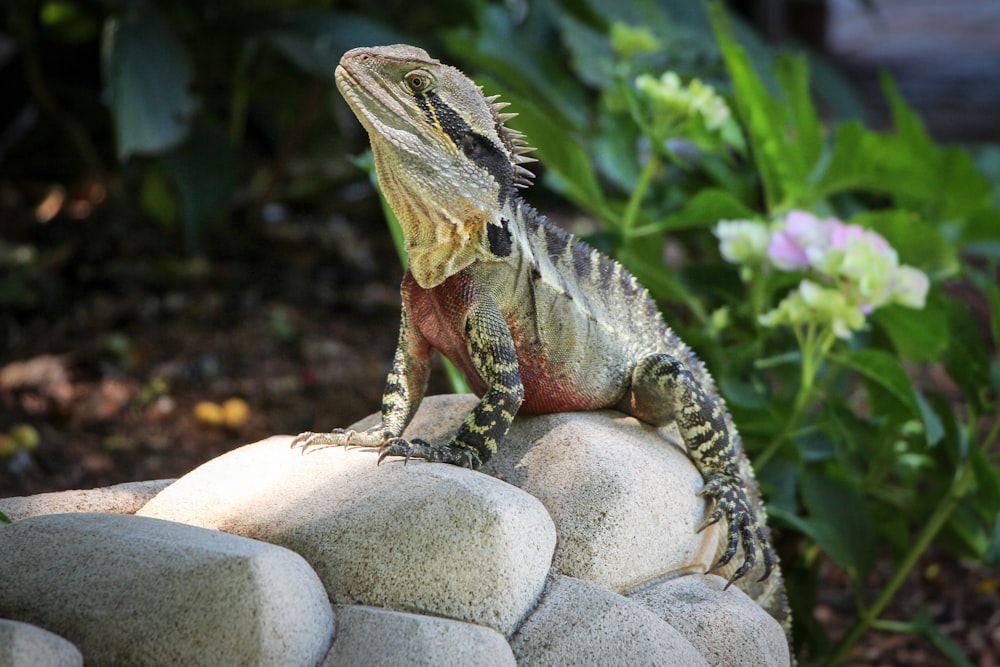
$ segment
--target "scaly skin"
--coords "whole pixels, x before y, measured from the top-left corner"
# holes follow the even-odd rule
[[[617,263],[549,223],[521,200],[515,189],[529,184],[527,149],[520,134],[504,125],[512,117],[458,70],[433,60],[422,49],[398,45],[353,50],[344,55],[336,72],[337,85],[368,132],[381,186],[403,229],[411,265],[402,282],[402,313],[398,347],[383,397],[381,424],[361,432],[302,433],[292,446],[353,445],[380,447],[380,459],[399,455],[478,468],[497,451],[516,414],[616,408],[658,427],[676,423],[689,453],[706,481],[702,493],[715,503],[702,528],[724,519],[728,531],[715,566],[786,625],[788,612],[755,481],[737,432],[706,368],[665,323],[646,290]],[[432,348],[452,360],[481,399],[451,441],[440,445],[400,437],[424,396]],[[740,579],[750,571],[760,576],[758,583]]]

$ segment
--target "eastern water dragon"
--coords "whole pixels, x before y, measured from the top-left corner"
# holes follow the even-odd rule
[[[706,367],[667,325],[647,291],[622,266],[549,222],[521,199],[518,190],[531,182],[529,149],[522,135],[505,124],[514,116],[456,68],[440,63],[418,47],[396,45],[350,50],[335,71],[338,87],[369,135],[380,185],[402,227],[410,264],[402,283],[402,311],[398,345],[383,395],[381,423],[366,430],[299,434],[292,446],[353,445],[380,447],[380,457],[405,456],[478,468],[496,452],[516,415],[615,408],[657,427],[675,422],[691,457],[705,480],[701,493],[713,501],[702,528],[723,519],[728,531],[715,566],[787,627],[788,611],[754,476],[733,423]],[[450,442],[439,444],[400,437],[425,394],[433,348],[457,365],[480,400]]]

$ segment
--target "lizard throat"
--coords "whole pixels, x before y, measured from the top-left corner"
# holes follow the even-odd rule
[[[456,197],[449,202],[439,202],[434,194],[412,190],[407,183],[397,178],[394,169],[378,168],[379,179],[386,197],[397,218],[404,235],[406,251],[409,257],[409,268],[418,284],[425,289],[433,288],[464,269],[481,257],[487,240],[487,227],[490,216],[471,201]]]

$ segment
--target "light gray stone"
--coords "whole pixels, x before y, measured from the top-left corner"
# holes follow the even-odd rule
[[[447,619],[362,606],[342,605],[336,607],[336,634],[330,651],[322,667],[396,667],[402,665],[409,667],[465,667],[469,665],[480,667],[514,667],[516,663],[510,647],[503,635],[490,628]]]
[[[40,515],[73,512],[93,512],[123,514],[133,514],[174,480],[167,479],[141,482],[130,482],[97,489],[54,492],[21,497],[0,498],[0,510],[14,521]]]
[[[593,582],[621,593],[651,581],[682,573],[707,571],[715,561],[721,525],[717,524],[699,534],[695,531],[707,512],[704,499],[696,495],[703,485],[703,478],[684,452],[652,427],[613,410],[517,417],[499,451],[482,470],[526,491],[541,501],[557,526],[558,542],[552,564],[559,573]],[[450,438],[477,401],[473,396],[439,396],[426,399],[405,434],[434,441]]]
[[[369,605],[451,618],[490,627],[508,635],[532,607],[544,586],[555,543],[555,529],[543,506],[533,496],[480,473],[453,466],[397,459],[376,466],[377,452],[368,449],[335,447],[312,450],[304,455],[289,449],[290,438],[277,437],[229,452],[184,476],[147,504],[138,514],[213,528],[285,546],[301,554],[316,569],[334,603]]]
[[[551,665],[653,666],[676,665],[694,667],[707,664],[689,641],[662,619],[636,603],[606,589],[578,579],[558,576],[552,580],[537,608],[510,640],[518,664],[536,667]]]
[[[749,665],[787,667],[790,663],[789,647],[781,626],[755,602],[734,586],[725,590],[726,580],[715,575],[693,575],[680,577],[654,585],[630,595],[630,599],[642,605],[667,622],[688,639],[711,665]]]
[[[31,624],[10,620],[0,619],[0,667],[83,667],[82,654],[73,644],[60,636]]]
[[[332,633],[332,611],[319,579],[300,556],[279,547],[222,533],[154,519],[126,515],[81,513],[37,516],[0,527],[0,581],[4,582],[0,605],[0,616],[26,621],[51,629],[77,644],[89,665],[316,665],[326,653]]]

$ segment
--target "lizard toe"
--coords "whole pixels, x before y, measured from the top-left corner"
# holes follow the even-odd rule
[[[413,457],[431,462],[451,464],[476,470],[479,466],[478,458],[473,450],[454,442],[442,444],[430,443],[424,440],[417,438],[408,441],[403,438],[393,438],[380,447],[378,462],[380,463],[389,456],[405,456],[404,462],[408,462]]]
[[[348,446],[356,431],[339,428],[328,432],[303,432],[294,437],[289,446],[293,449],[298,448],[304,455],[310,448],[321,448],[331,446]]]
[[[738,476],[718,474],[708,478],[701,494],[710,497],[715,501],[714,511],[702,524],[699,530],[719,520],[723,514],[727,517],[728,536],[725,550],[710,571],[716,570],[730,563],[741,545],[744,553],[744,560],[728,580],[727,587],[747,574],[754,566],[756,562],[758,547],[764,556],[765,570],[762,580],[768,577],[776,561],[765,532],[759,522]]]

